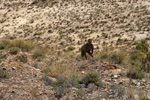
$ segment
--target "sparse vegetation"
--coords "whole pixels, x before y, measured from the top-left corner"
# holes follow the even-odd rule
[[[110,59],[110,61],[114,62],[118,64],[124,63],[122,62],[124,61],[126,56],[125,57],[125,52],[121,51],[116,52],[112,53],[112,55]]]
[[[73,51],[75,48],[76,47],[70,46],[66,49],[69,51]]]
[[[70,75],[69,81],[72,85],[77,87],[79,83],[79,81],[80,81],[78,76],[76,75]]]
[[[6,70],[1,70],[0,68],[0,78],[6,78],[8,76],[8,72],[7,74]]]
[[[82,89],[78,89],[74,91],[76,92],[76,94],[81,97],[85,96],[84,95],[84,91],[83,93]]]
[[[149,52],[148,51],[148,49],[149,45],[145,42],[147,41],[143,40],[139,42],[138,42],[136,46],[136,49],[141,51],[145,53]]]
[[[14,47],[20,48],[22,51],[28,52],[35,48],[36,46],[37,48],[37,44],[32,42],[28,40],[20,39],[8,40],[10,39],[4,39],[0,41],[0,49],[8,49]]]
[[[15,39],[17,40],[12,40],[10,45],[12,45],[9,47],[17,47],[21,49],[23,51],[29,52],[30,51],[35,48],[36,44],[32,43],[34,42],[23,40],[25,39]]]
[[[52,85],[53,84],[53,80],[49,77],[48,78],[47,74],[45,74],[44,79],[46,85]]]
[[[17,47],[11,47],[9,50],[10,54],[12,54],[16,55],[19,51],[20,49]]]
[[[28,59],[26,54],[21,54],[21,55],[16,57],[16,60],[21,62],[25,63],[29,60]]]
[[[36,59],[40,60],[44,58],[45,56],[45,52],[40,49],[36,49],[33,53],[33,58]]]
[[[91,72],[87,73],[81,80],[81,83],[88,85],[90,83],[95,83],[93,84],[98,85],[99,79],[100,78],[98,74],[95,72]]]
[[[4,39],[0,41],[0,49],[5,49],[9,47],[11,43],[10,40]]]
[[[51,70],[49,66],[48,65],[44,71],[47,75],[50,71],[51,73]]]
[[[131,66],[127,75],[129,77],[135,79],[142,79],[144,76],[144,74],[140,67],[142,66]]]
[[[66,66],[64,62],[55,62],[51,65],[50,69],[51,70],[47,72],[48,74],[49,75],[53,77],[57,77],[57,76],[62,74],[66,69],[66,67],[64,66]]]
[[[26,98],[31,99],[70,100],[70,99],[77,100],[96,100],[103,99],[110,100],[108,99],[135,100],[149,100],[150,94],[149,95],[150,63],[150,56],[149,45],[150,41],[149,34],[150,18],[149,5],[150,1],[146,0],[74,0],[76,1],[68,0],[46,0],[32,0],[28,0],[25,2],[18,0],[1,0],[0,3],[3,3],[1,8],[2,12],[0,15],[1,20],[0,37],[0,99],[14,99],[18,100]],[[88,58],[91,57],[87,54],[87,60],[81,57],[80,51],[81,47],[90,37],[93,41],[94,47],[94,60]],[[12,78],[6,79],[10,74]],[[80,57],[75,57],[79,55]],[[17,94],[21,92],[21,94]]]

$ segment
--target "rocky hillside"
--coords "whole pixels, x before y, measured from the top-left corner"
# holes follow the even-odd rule
[[[150,100],[150,54],[149,47],[150,39],[149,35],[150,27],[150,1],[146,0],[0,0],[0,100],[123,100]],[[93,38],[94,50],[94,61],[81,59],[79,49],[89,38]]]
[[[89,37],[93,38],[95,43],[98,47],[103,44],[104,40],[108,46],[115,44],[118,39],[125,39],[129,40],[145,38],[150,35],[148,33],[150,29],[149,25],[150,21],[150,10],[149,6],[150,2],[146,1],[138,0],[129,1],[125,0],[116,1],[118,0],[109,1],[111,0],[52,0],[43,0],[43,2],[39,0],[37,3],[29,0],[24,1],[18,0],[3,0],[3,3],[1,5],[0,16],[1,28],[0,33],[2,38],[9,35],[15,37],[13,38],[19,37],[31,39],[38,40],[38,42],[46,44],[55,47],[65,47],[71,45],[79,46],[85,42]],[[55,45],[56,42],[59,45]]]

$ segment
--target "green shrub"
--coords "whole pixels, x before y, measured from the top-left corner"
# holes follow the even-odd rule
[[[131,54],[130,59],[134,61],[140,60],[138,61],[143,61],[141,60],[145,58],[143,53],[139,51],[135,51],[130,54],[130,56]]]
[[[64,92],[64,88],[61,86],[58,87],[56,93],[57,91],[57,95],[56,96],[60,98],[63,96]]]
[[[27,56],[26,54],[21,54],[21,55],[16,57],[16,60],[26,63],[28,61]]]
[[[132,66],[129,70],[127,74],[128,77],[135,79],[142,79],[144,76],[144,74],[142,70],[141,71],[141,66]]]
[[[98,74],[95,72],[89,72],[91,73],[87,73],[81,80],[81,84],[82,83],[86,85],[88,85],[90,83],[95,83],[93,84],[98,85],[99,79],[100,78]]]
[[[62,75],[58,75],[56,78],[57,80],[57,84],[60,85],[61,85],[67,81],[67,78]]]
[[[20,49],[17,47],[11,47],[9,50],[10,54],[12,54],[16,55],[19,51]]]
[[[81,97],[85,96],[84,95],[84,93],[82,89],[79,89],[75,90],[76,94]]]
[[[148,49],[149,45],[145,42],[147,41],[141,40],[143,41],[138,42],[136,46],[136,49],[141,51],[145,53],[149,52],[148,51]]]
[[[49,66],[48,65],[44,71],[46,73],[44,74],[48,74],[51,70]]]
[[[53,81],[50,77],[47,76],[47,74],[45,74],[44,79],[46,85],[52,85]]]
[[[1,70],[0,68],[0,78],[6,78],[8,75],[6,71],[5,70]]]
[[[71,75],[69,79],[69,82],[74,86],[78,86],[79,82],[80,81],[78,76],[76,75]]]

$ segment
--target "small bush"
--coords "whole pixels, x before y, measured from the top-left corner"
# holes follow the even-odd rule
[[[71,75],[69,79],[69,82],[74,86],[78,86],[79,82],[80,81],[78,76],[76,75]]]
[[[47,74],[50,72],[51,72],[51,70],[49,66],[48,65],[44,71],[46,75]]]
[[[4,39],[5,40],[1,40],[0,43],[0,49],[4,49],[8,48],[9,45],[10,47],[10,40]]]
[[[7,73],[5,70],[0,70],[0,78],[6,78],[8,74]]]
[[[148,52],[146,56],[148,57],[146,57],[147,61],[149,61],[150,63],[150,52]]]
[[[45,56],[45,54],[42,50],[38,49],[39,50],[35,50],[33,54],[33,58],[35,59],[39,59],[40,60],[44,58]]]
[[[143,41],[138,42],[136,46],[136,49],[141,51],[145,53],[149,52],[148,51],[148,49],[149,45],[145,42],[147,41],[141,40]]]
[[[57,77],[57,76],[62,74],[66,69],[66,68],[65,64],[61,63],[57,62],[59,63],[53,63],[51,69],[50,73],[48,74],[53,77]]]
[[[76,47],[70,46],[66,49],[69,51],[73,51],[75,48]]]
[[[11,47],[9,50],[10,54],[12,54],[16,55],[19,51],[20,49],[17,47]]]
[[[84,93],[82,89],[79,89],[75,90],[76,94],[81,97],[85,96],[84,95]]]
[[[44,79],[46,85],[50,85],[53,84],[53,80],[49,77],[48,78],[47,74],[45,74]]]
[[[115,63],[119,64],[123,63],[124,59],[125,61],[125,57],[126,57],[124,52],[118,51],[120,52],[117,52],[113,53],[110,59],[112,61]]]
[[[21,54],[21,55],[16,57],[16,60],[26,63],[28,61],[27,56],[26,54]]]
[[[136,66],[132,66],[129,70],[129,72],[127,74],[128,77],[135,79],[142,79],[144,76],[144,74],[142,70],[141,71],[141,67]]]
[[[59,98],[61,98],[63,96],[64,92],[64,90],[62,86],[59,86],[57,89],[57,95],[55,95]]]
[[[86,86],[90,83],[95,83],[93,84],[98,85],[99,79],[100,78],[98,74],[95,72],[89,72],[91,73],[87,73],[81,80],[81,83],[86,85]]]
[[[59,75],[55,78],[57,79],[57,84],[60,85],[67,81],[67,78],[61,75]]]
[[[0,43],[0,48],[1,50],[6,48],[6,45],[2,43]]]
[[[142,61],[142,60],[144,56],[142,52],[138,51],[135,51],[131,53],[130,59],[134,61],[138,60],[141,61]]]

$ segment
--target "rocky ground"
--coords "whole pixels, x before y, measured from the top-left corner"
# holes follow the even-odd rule
[[[52,59],[57,59],[54,57],[51,56],[53,55],[48,55],[46,59],[45,58],[45,63],[41,62],[42,61],[33,60],[30,54],[26,54],[28,58],[28,62],[26,63],[14,60],[16,56],[21,55],[21,53],[18,54],[14,56],[13,56],[9,54],[4,54],[5,56],[2,63],[1,64],[1,70],[5,70],[9,73],[8,74],[6,78],[2,78],[0,84],[0,90],[1,94],[0,96],[2,100],[55,100],[59,99],[64,100],[74,100],[78,99],[87,100],[105,100],[124,99],[128,100],[129,99],[139,99],[139,100],[145,97],[146,96],[150,97],[150,83],[149,81],[150,75],[145,77],[141,80],[131,79],[127,77],[127,70],[123,67],[118,65],[105,63],[104,62],[96,61],[97,62],[82,60],[84,61],[78,61],[73,59],[69,60],[70,59],[64,58],[66,61],[65,65],[66,64],[67,65],[65,70],[62,74],[57,77],[51,77],[44,74],[43,69],[47,66],[47,62],[52,62]],[[87,83],[89,84],[83,83],[77,84],[77,86],[72,84],[72,81],[76,80],[74,79],[70,79],[69,78],[67,82],[64,81],[66,74],[73,75],[79,75],[79,77],[83,77],[86,73],[87,72],[96,72],[100,75],[101,79],[101,83],[98,86],[93,83]],[[53,84],[57,81],[61,84],[57,86]],[[52,80],[54,83],[52,83],[48,80]],[[63,58],[59,58],[60,61]]]
[[[78,59],[79,52],[79,48],[86,42],[88,38],[92,38],[96,53],[105,48],[124,48],[129,51],[136,41],[143,39],[149,40],[150,22],[150,1],[146,0],[75,0],[38,0],[35,2],[32,0],[0,0],[0,39],[6,38],[12,40],[18,38],[23,38],[48,47],[53,51],[48,52],[45,58],[41,60],[33,59],[32,52],[20,52],[16,55],[12,55],[8,50],[2,50],[0,55],[2,60],[0,64],[0,71],[8,72],[6,76],[0,75],[0,95],[0,99],[5,100],[123,100],[145,100],[150,99],[150,73],[144,73],[145,78],[140,79],[132,79],[128,77],[128,64],[118,64],[101,60],[102,59],[95,58],[95,61]],[[96,72],[100,77],[97,84],[93,82],[84,81],[84,76],[89,72]],[[28,60],[27,62],[23,62],[16,60],[17,56],[25,56]],[[78,78],[82,81],[76,84],[76,82]],[[99,55],[95,53],[95,57]]]

